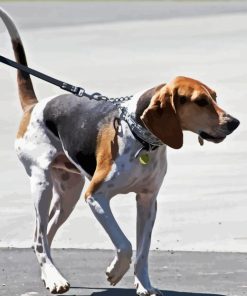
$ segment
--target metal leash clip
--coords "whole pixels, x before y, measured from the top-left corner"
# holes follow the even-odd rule
[[[83,88],[74,86],[70,84],[63,82],[63,83],[61,87],[61,88],[74,94],[79,97],[81,97],[85,94],[85,90]]]

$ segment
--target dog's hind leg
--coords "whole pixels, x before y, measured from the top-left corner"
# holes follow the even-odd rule
[[[50,213],[49,217],[49,221],[47,231],[48,244],[51,245],[53,239],[58,229],[67,219],[70,215],[79,199],[85,182],[85,177],[78,174],[69,172],[62,169],[52,168],[51,171],[51,175],[53,182],[53,204]]]
[[[46,288],[50,290],[51,293],[61,293],[66,292],[69,288],[69,284],[63,277],[54,265],[51,256],[50,251],[50,247],[48,243],[47,236],[47,227],[49,214],[49,210],[52,197],[52,193],[53,185],[51,173],[49,169],[43,169],[38,166],[32,166],[30,181],[31,179],[31,190],[34,200],[36,215],[37,228],[36,229],[36,240],[34,243],[34,249],[38,260],[41,267],[41,277],[45,284]]]

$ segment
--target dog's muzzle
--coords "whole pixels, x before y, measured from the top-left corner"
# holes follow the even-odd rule
[[[204,131],[200,131],[199,134],[199,136],[203,139],[211,142],[218,143],[222,142],[226,137],[226,136],[230,134],[239,126],[240,122],[240,121],[235,118],[231,117],[230,116],[230,120],[229,120],[221,126],[221,128],[217,130],[217,132],[213,135],[208,133]]]
[[[235,118],[232,118],[231,120],[227,122],[227,128],[229,132],[229,134],[231,133],[239,126],[240,122],[240,121]]]

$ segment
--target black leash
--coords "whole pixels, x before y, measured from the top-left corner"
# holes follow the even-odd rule
[[[77,96],[81,97],[85,95],[87,96],[84,89],[80,87],[77,87],[59,80],[28,67],[21,64],[17,63],[14,61],[0,55],[0,62],[15,68],[24,72],[32,75],[47,82],[57,86],[64,90],[65,90],[72,93]]]
[[[112,103],[119,108],[122,117],[128,124],[133,134],[138,141],[142,144],[142,148],[137,151],[136,158],[140,152],[140,151],[144,149],[148,151],[156,149],[158,147],[164,145],[161,141],[145,128],[138,124],[134,118],[129,113],[126,107],[120,105],[122,103],[129,100],[134,96],[129,96],[114,98],[110,98],[101,94],[97,92],[91,94],[87,94],[83,88],[74,86],[54,78],[38,71],[18,63],[14,61],[0,55],[0,62],[15,68],[19,70],[34,76],[47,82],[57,86],[64,90],[69,92],[79,97],[86,97],[91,100],[92,99],[99,101],[107,101]]]
[[[120,103],[123,102],[130,100],[133,96],[129,96],[114,98],[110,98],[101,94],[97,92],[90,94],[86,93],[84,89],[59,80],[40,72],[29,67],[25,66],[5,57],[0,55],[0,62],[24,72],[34,76],[49,83],[57,86],[64,90],[69,92],[79,97],[86,97],[90,99],[98,100],[109,101],[113,103],[114,104],[119,106]]]

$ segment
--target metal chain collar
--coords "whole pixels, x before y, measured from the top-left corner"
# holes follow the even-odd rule
[[[102,101],[109,102],[113,104],[119,109],[120,109],[124,119],[126,119],[126,118],[129,114],[126,107],[121,106],[121,103],[127,102],[133,98],[133,95],[126,96],[122,97],[112,98],[108,97],[97,92],[96,92],[92,94],[87,94],[83,88],[77,88],[74,93],[78,96],[80,97],[84,97],[84,96],[91,100],[92,99],[98,101]]]
[[[131,100],[133,97],[133,95],[115,98],[111,98],[101,94],[102,93],[97,92],[90,94],[86,93],[85,89],[81,88],[82,87],[77,87],[66,84],[68,83],[63,83],[62,87],[61,88],[68,91],[72,92],[74,94],[79,97],[86,97],[91,100],[110,102],[115,105],[119,108],[121,109],[125,107],[120,107],[121,103]]]
[[[98,101],[104,100],[102,101],[108,101],[116,105],[118,105],[124,102],[128,101],[133,98],[133,95],[122,97],[114,98],[110,98],[106,96],[96,92],[89,96],[93,97],[91,98]]]
[[[160,146],[164,145],[164,143],[146,128],[145,128],[136,122],[136,121],[133,117],[128,111],[127,107],[121,106],[121,103],[127,102],[133,98],[133,95],[122,97],[114,98],[110,98],[97,92],[90,95],[86,94],[84,90],[84,92],[82,96],[85,96],[89,98],[89,99],[93,99],[97,101],[102,101],[109,102],[113,104],[121,111],[121,115],[122,117],[127,123],[130,129],[134,135],[135,135],[148,145],[146,145],[145,149],[146,147],[149,151],[154,149]],[[139,153],[144,147],[142,147],[136,155],[140,154]]]

